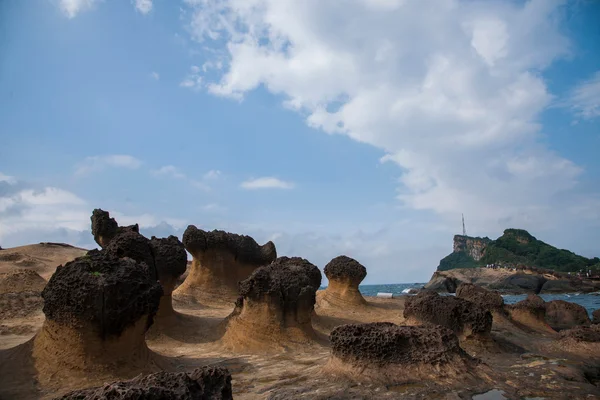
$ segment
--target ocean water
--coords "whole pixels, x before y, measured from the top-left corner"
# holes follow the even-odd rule
[[[558,300],[563,300],[579,304],[585,307],[591,317],[592,312],[600,308],[600,293],[594,294],[588,294],[571,293],[567,294],[544,294],[540,295],[545,301]],[[418,289],[423,287],[426,283],[403,283],[399,284],[371,285],[360,285],[359,289],[364,296],[376,296],[378,292],[393,293],[394,297],[402,295],[406,295],[407,291],[412,288]],[[506,304],[513,304],[526,298],[526,295],[504,295],[503,297]]]

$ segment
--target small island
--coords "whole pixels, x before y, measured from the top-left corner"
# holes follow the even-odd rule
[[[472,237],[465,235],[455,235],[452,253],[442,259],[431,279],[425,286],[426,289],[442,292],[455,293],[457,286],[463,283],[471,283],[507,294],[593,292],[600,290],[600,261],[599,257],[587,258],[576,254],[568,250],[559,249],[538,239],[524,229],[506,229],[498,239],[492,240],[487,237]]]

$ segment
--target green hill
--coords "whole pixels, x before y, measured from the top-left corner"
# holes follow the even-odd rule
[[[506,229],[501,237],[495,240],[491,240],[487,238],[471,237],[459,235],[454,236],[454,251],[439,262],[438,271],[460,268],[472,268],[484,266],[488,264],[500,264],[515,267],[519,266],[534,267],[565,272],[574,272],[589,269],[600,269],[600,259],[596,257],[591,259],[578,255],[570,251],[557,248],[537,239],[526,231],[521,229]]]

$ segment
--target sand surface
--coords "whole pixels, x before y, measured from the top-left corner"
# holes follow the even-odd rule
[[[413,382],[401,385],[361,384],[324,373],[323,368],[328,362],[330,353],[328,335],[335,326],[350,323],[384,321],[402,324],[405,298],[385,299],[366,297],[367,305],[339,305],[321,301],[322,292],[318,292],[313,324],[316,334],[313,342],[301,346],[291,345],[269,354],[252,351],[229,351],[220,340],[225,331],[225,320],[234,308],[233,304],[207,306],[174,297],[173,304],[176,314],[152,326],[145,338],[158,367],[173,371],[190,371],[201,365],[218,365],[228,367],[232,375],[234,399],[471,399],[473,395],[495,389],[503,391],[505,398],[586,399],[600,398],[600,350],[597,342],[583,347],[573,343],[563,346],[554,332],[535,332],[506,318],[495,316],[491,340],[487,342],[466,342],[461,345],[468,353],[482,360],[479,370],[481,378],[475,381],[467,379],[458,386],[449,387],[435,380]],[[39,303],[34,311],[0,320],[0,377],[0,399],[13,399],[50,398],[70,390],[107,383],[99,376],[66,380],[60,388],[38,384],[38,372],[26,363],[16,363],[15,353],[26,351],[24,346],[16,347],[29,341],[43,325],[44,317]],[[48,248],[35,245],[19,247],[19,253],[33,248],[32,255],[25,253],[27,259],[42,260],[33,265],[41,276],[48,277],[57,261],[65,262],[69,253],[74,258],[84,250],[57,248],[56,258]],[[1,267],[9,269],[8,262],[3,261]]]

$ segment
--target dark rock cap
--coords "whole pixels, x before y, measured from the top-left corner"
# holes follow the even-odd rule
[[[202,367],[190,373],[181,372],[177,373],[161,372],[137,378],[127,381],[115,382],[101,387],[74,391],[54,400],[104,400],[108,399],[119,400],[226,400],[232,399],[231,375],[226,368],[218,367]]]
[[[306,293],[312,293],[313,298],[320,285],[322,277],[318,268],[307,260],[299,257],[280,257],[272,263],[257,269],[245,280],[239,283],[239,292],[242,297],[256,300],[260,299],[264,294],[281,298],[282,302],[289,303],[294,303]]]
[[[519,309],[528,310],[533,312],[538,311],[545,311],[545,302],[540,296],[533,294],[529,294],[527,298],[509,306],[513,309]]]
[[[364,266],[354,259],[341,254],[340,256],[334,258],[325,266],[324,271],[326,277],[330,280],[350,279],[351,280],[360,282],[367,276],[367,271]]]
[[[153,236],[150,241],[150,244],[154,258],[154,262],[159,280],[166,279],[175,279],[182,275],[186,270],[187,266],[187,255],[183,243],[175,236],[171,235],[167,238],[157,238]]]
[[[132,325],[145,315],[149,315],[148,325],[152,323],[152,318],[157,311],[163,291],[159,283],[151,278],[147,266],[132,259],[119,259],[97,250],[92,250],[86,255],[57,268],[42,293],[44,301],[43,311],[48,319],[61,324],[78,327],[84,324],[91,324],[103,338],[108,335],[120,335],[128,326]]]
[[[467,325],[474,334],[485,334],[491,331],[493,318],[491,313],[482,307],[467,300],[451,296],[443,296],[431,291],[423,291],[416,295],[407,299],[405,304],[404,315],[405,318],[414,317],[423,322],[439,325],[452,329],[456,333],[461,333]]]
[[[139,262],[144,263],[148,266],[148,270],[154,280],[158,279],[157,274],[152,247],[149,239],[134,231],[124,231],[114,237],[104,251],[113,257],[120,258],[127,257]]]
[[[489,290],[470,283],[461,283],[456,290],[456,297],[470,301],[481,306],[487,310],[494,311],[501,311],[504,305],[504,301],[502,297],[498,292]]]
[[[137,224],[123,227],[119,227],[118,224],[114,218],[110,218],[109,212],[99,209],[94,209],[91,218],[92,234],[96,242],[102,247],[104,247],[117,235],[124,232],[131,231],[139,233],[139,225]],[[101,242],[100,238],[104,238],[106,240]]]
[[[197,228],[193,225],[189,225],[183,235],[183,243],[185,247],[192,255],[196,252],[202,252],[211,249],[222,249],[230,252],[235,256],[238,261],[251,264],[264,265],[274,261],[277,257],[275,245],[270,241],[260,247],[251,236],[239,235],[218,230],[208,232]]]
[[[412,366],[417,363],[439,364],[449,361],[451,356],[458,354],[466,356],[465,352],[460,348],[457,336],[449,329],[438,325],[418,326],[400,326],[387,322],[379,322],[363,324],[353,324],[338,326],[330,334],[333,355],[345,361],[360,364],[374,364],[381,366],[388,364],[400,364]]]

